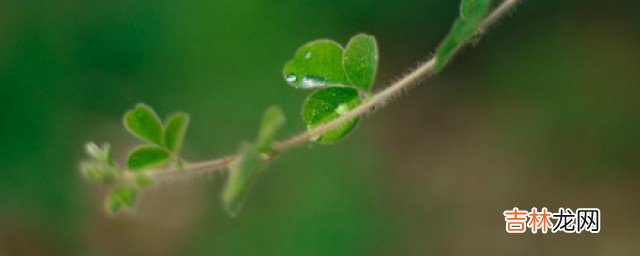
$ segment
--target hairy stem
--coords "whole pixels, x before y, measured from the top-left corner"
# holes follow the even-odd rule
[[[433,73],[436,62],[436,58],[432,57],[405,76],[379,92],[374,94],[370,99],[343,115],[329,122],[284,140],[273,142],[273,154],[264,157],[263,161],[271,161],[277,154],[287,150],[307,143],[312,138],[334,129],[347,122],[353,119],[364,115],[374,110],[382,107],[388,102],[399,96],[404,91],[408,90],[411,86],[428,77]],[[186,174],[193,174],[206,173],[227,168],[229,164],[239,157],[236,155],[229,155],[217,159],[195,163],[186,164],[183,168],[174,168],[150,170],[146,172],[150,177],[155,179],[170,178],[175,175]],[[488,28],[495,24],[497,21],[511,11],[520,0],[505,0],[490,12],[482,22],[477,26],[476,31],[477,36],[484,34]],[[470,42],[462,42],[456,49],[454,53],[458,51]],[[125,178],[131,179],[135,176],[130,172],[125,172]]]

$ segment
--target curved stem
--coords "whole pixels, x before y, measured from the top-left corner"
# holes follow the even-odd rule
[[[344,123],[368,113],[382,106],[397,97],[402,93],[421,80],[429,77],[432,73],[437,59],[433,57],[419,66],[413,71],[379,92],[375,94],[367,101],[343,115],[329,122],[302,133],[281,141],[277,141],[273,143],[273,154],[262,160],[269,161],[274,158],[277,153],[283,152],[289,149],[305,144],[312,138],[338,127]],[[151,170],[145,172],[151,177],[156,179],[184,173],[204,173],[224,169],[239,156],[236,155],[229,155],[213,160],[200,162],[186,165],[182,168],[175,168]],[[490,27],[496,23],[499,19],[507,14],[521,0],[505,0],[486,16],[486,18],[476,27],[476,35],[482,35]],[[457,47],[456,51],[458,51],[469,42],[465,42]],[[131,172],[126,172],[127,179],[134,177]]]

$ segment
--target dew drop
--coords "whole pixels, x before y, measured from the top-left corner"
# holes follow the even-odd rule
[[[310,89],[320,87],[326,85],[327,83],[325,80],[319,77],[311,76],[305,76],[304,78],[303,76],[301,83],[300,82],[300,87],[306,89]]]
[[[286,76],[286,81],[290,83],[293,83],[297,81],[297,76],[293,74],[290,74]]]
[[[349,111],[349,107],[345,104],[342,104],[338,106],[335,111],[336,111],[337,114],[341,115],[341,116],[345,114]]]

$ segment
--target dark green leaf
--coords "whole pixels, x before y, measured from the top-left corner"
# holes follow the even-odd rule
[[[255,146],[248,144],[243,144],[240,150],[239,158],[229,166],[229,174],[227,182],[222,195],[222,200],[225,208],[232,217],[237,215],[241,208],[248,194],[252,188],[259,172],[263,166],[260,159],[259,154]]]
[[[302,113],[303,121],[307,124],[307,128],[311,129],[317,126],[331,121],[343,115],[347,112],[358,106],[361,102],[356,89],[343,87],[331,87],[318,90],[310,95],[304,103]],[[324,143],[332,143],[342,138],[352,131],[359,121],[358,117],[342,124],[337,128],[325,133],[313,140]]]
[[[176,154],[178,154],[182,145],[189,122],[189,115],[179,112],[170,116],[167,121],[165,131],[165,144],[167,148]]]
[[[285,117],[283,111],[279,107],[275,106],[270,106],[266,111],[263,117],[257,139],[256,140],[256,147],[259,152],[267,152],[271,151],[271,144],[278,130],[284,125],[285,121]]]
[[[436,51],[436,63],[434,68],[434,72],[439,72],[451,59],[462,46],[472,39],[476,32],[477,27],[487,13],[491,4],[491,0],[462,0],[460,7],[460,16],[454,23],[449,33],[441,43]]]
[[[336,86],[345,85],[351,85],[342,65],[343,53],[342,47],[334,41],[324,39],[310,42],[304,45],[297,50],[293,59],[286,63],[283,70],[283,74],[286,81],[291,85],[297,88],[307,89],[311,89],[333,85]]]
[[[170,155],[168,151],[162,148],[157,147],[153,146],[142,146],[133,150],[129,155],[127,163],[129,169],[133,171],[160,166],[166,163],[170,160]]]
[[[149,106],[140,103],[132,110],[127,111],[124,118],[124,124],[130,133],[139,138],[157,145],[163,145],[163,127],[156,113]]]
[[[110,191],[105,200],[104,205],[105,209],[109,214],[113,214],[124,208],[128,209],[132,209],[135,199],[137,195],[137,191],[134,187],[123,185],[117,187]]]
[[[378,49],[376,41],[373,36],[362,34],[358,34],[350,39],[345,49],[343,62],[346,73],[355,86],[363,89],[367,91],[371,89],[374,81],[377,67],[378,57]]]

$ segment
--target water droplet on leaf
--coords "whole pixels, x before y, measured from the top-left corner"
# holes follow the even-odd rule
[[[342,104],[338,106],[335,111],[336,111],[337,114],[342,115],[346,114],[350,109],[349,108],[346,104]]]
[[[303,76],[301,83],[300,82],[300,87],[304,89],[310,89],[319,87],[327,85],[327,82],[323,79],[319,77],[313,76],[305,76],[304,78]]]
[[[290,74],[286,76],[286,81],[290,83],[293,83],[297,81],[297,76],[293,74]]]

